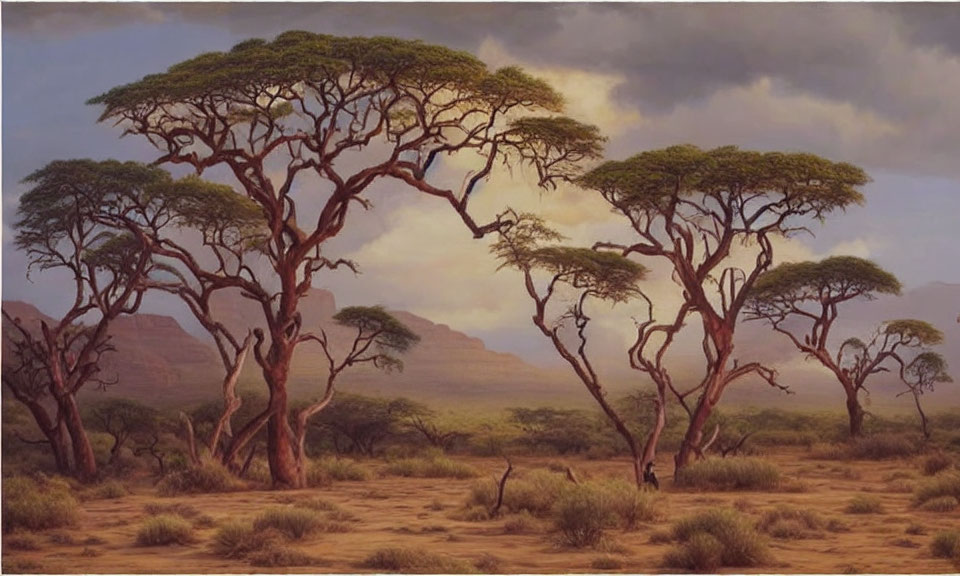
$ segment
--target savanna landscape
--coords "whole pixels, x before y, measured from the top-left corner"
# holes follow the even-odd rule
[[[945,80],[960,64],[956,5],[390,4],[7,4],[2,5],[3,42],[2,569],[4,573],[953,573],[960,570],[960,390],[952,379],[960,358],[960,272],[954,253],[960,196],[955,158],[960,86]]]

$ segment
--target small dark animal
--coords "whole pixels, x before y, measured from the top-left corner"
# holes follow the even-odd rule
[[[654,465],[652,461],[648,462],[643,473],[643,482],[646,484],[651,484],[657,490],[659,490],[659,483],[655,473],[653,470]]]

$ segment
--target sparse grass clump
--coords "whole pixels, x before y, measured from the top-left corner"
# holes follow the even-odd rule
[[[524,511],[508,519],[504,524],[504,532],[508,534],[519,534],[531,532],[536,529],[536,521],[528,512]]]
[[[873,496],[859,495],[849,501],[845,508],[845,512],[851,514],[881,514],[885,511],[882,503],[879,499]]]
[[[766,545],[762,537],[750,524],[747,519],[732,509],[720,509],[710,510],[682,519],[673,526],[672,537],[680,544],[666,555],[665,562],[668,567],[702,571],[713,571],[722,566],[735,567],[747,567],[760,565],[770,560]]]
[[[900,479],[887,482],[885,489],[886,491],[896,493],[910,493],[914,491],[915,487],[915,483],[907,480]]]
[[[622,560],[613,556],[605,555],[594,558],[591,563],[591,568],[595,570],[618,570],[624,567]]]
[[[473,566],[458,559],[417,549],[391,547],[378,549],[366,558],[362,564],[363,568],[385,572],[395,572],[429,574],[450,574],[471,573],[475,572]]]
[[[955,563],[960,563],[960,531],[953,531],[939,532],[934,537],[931,543],[931,551],[934,557],[953,559]]]
[[[943,496],[930,499],[923,503],[919,508],[924,511],[933,512],[950,512],[957,508],[960,503],[957,498],[950,496]]]
[[[850,532],[849,524],[843,520],[839,518],[832,518],[826,523],[826,528],[828,531],[833,533]]]
[[[3,545],[9,549],[14,550],[36,550],[40,549],[40,544],[35,536],[28,534],[15,534],[3,538]]]
[[[704,490],[775,490],[781,481],[779,471],[774,464],[757,458],[713,458],[694,463],[679,470],[676,477],[676,485],[683,487]]]
[[[775,509],[766,511],[757,525],[758,529],[777,539],[801,539],[817,537],[826,526],[826,522],[813,510],[793,508],[782,504]]]
[[[146,519],[137,534],[136,541],[139,546],[161,546],[175,544],[187,544],[194,541],[193,528],[190,523],[179,516],[163,514]]]
[[[562,474],[536,469],[509,479],[505,490],[503,507],[506,511],[517,512],[525,511],[537,517],[545,517],[551,513],[555,503],[563,492],[574,486]],[[494,480],[486,480],[475,483],[471,488],[471,493],[467,503],[468,507],[481,507],[487,511],[495,505],[497,494],[497,486]]]
[[[251,553],[248,557],[250,564],[257,567],[279,567],[306,566],[314,563],[313,557],[301,551],[283,546],[268,546]]]
[[[273,529],[283,534],[290,539],[301,539],[320,528],[321,523],[320,519],[314,511],[300,508],[284,507],[273,507],[264,511],[254,520],[253,527],[256,531],[261,531]]]
[[[484,574],[493,574],[502,572],[502,560],[498,557],[488,553],[483,553],[478,559],[473,562],[473,566],[479,571]]]
[[[77,517],[77,502],[70,492],[69,485],[52,479],[40,482],[24,477],[10,477],[3,480],[2,487],[2,526],[5,533],[15,529],[43,530],[72,525]]]
[[[617,480],[601,484],[596,487],[601,493],[610,511],[619,521],[620,527],[627,530],[634,530],[641,522],[651,522],[660,518],[662,514],[660,510],[659,501],[654,493],[638,490],[634,484],[621,480]]]
[[[405,477],[432,478],[449,478],[462,479],[475,478],[478,474],[477,470],[471,466],[457,462],[443,455],[433,455],[428,457],[410,458],[405,458],[393,461],[386,467],[385,472],[388,474]]]
[[[168,474],[161,479],[157,486],[158,493],[162,496],[173,496],[181,494],[202,493],[220,493],[240,490],[244,488],[244,483],[235,477],[225,468],[217,463],[208,461],[199,466],[188,467]]]
[[[129,495],[129,490],[121,482],[114,480],[110,480],[101,484],[91,491],[87,493],[89,497],[92,497],[96,499],[117,499]]]
[[[922,465],[922,473],[926,476],[933,476],[951,467],[953,463],[951,459],[947,455],[938,452],[930,455],[925,458]]]
[[[253,552],[258,550],[274,540],[272,532],[256,532],[251,524],[237,521],[232,521],[221,526],[214,535],[213,542],[213,550],[217,555],[227,558],[242,558]]]
[[[919,523],[912,523],[906,528],[905,533],[909,535],[925,535],[927,532],[927,528]]]
[[[849,456],[856,459],[881,460],[897,458],[905,458],[913,456],[918,453],[918,446],[910,439],[898,434],[877,434],[858,438],[849,443],[848,450]]]
[[[956,472],[939,474],[921,482],[914,491],[913,504],[917,506],[921,505],[930,500],[941,497],[950,496],[960,500],[960,473]]]
[[[596,546],[604,536],[604,531],[611,523],[611,510],[602,493],[587,486],[576,486],[562,495],[556,504],[555,519],[555,524],[560,533],[565,544],[575,547]]]
[[[335,481],[365,481],[371,478],[370,472],[354,460],[342,458],[325,457],[310,463],[307,473],[307,484],[311,487],[327,487]]]
[[[189,519],[196,517],[201,513],[198,510],[189,504],[179,503],[164,504],[162,503],[148,503],[144,505],[144,511],[150,515],[168,514],[177,515]]]

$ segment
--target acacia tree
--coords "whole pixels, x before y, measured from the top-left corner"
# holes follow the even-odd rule
[[[594,248],[659,259],[670,265],[673,280],[682,288],[683,304],[670,326],[681,326],[684,316],[694,313],[701,319],[705,374],[698,384],[681,391],[671,380],[665,383],[688,414],[689,426],[675,460],[678,469],[688,464],[693,457],[702,453],[703,433],[707,420],[728,386],[748,374],[755,374],[777,388],[776,373],[758,362],[738,363],[733,357],[735,328],[749,292],[759,275],[772,265],[774,254],[773,238],[804,230],[802,222],[808,219],[822,219],[830,212],[864,200],[857,188],[869,180],[862,170],[847,163],[835,163],[810,154],[766,153],[740,150],[733,146],[706,151],[687,145],[640,153],[623,161],[609,161],[588,172],[578,181],[582,187],[598,193],[628,222],[636,236],[635,244],[600,242]],[[731,252],[736,244],[754,251],[752,262],[743,268],[732,260]]]
[[[563,237],[545,225],[542,220],[531,214],[510,214],[512,225],[501,230],[497,240],[490,249],[501,262],[500,269],[508,267],[517,269],[523,274],[526,291],[535,304],[533,323],[552,344],[559,355],[567,362],[628,446],[633,460],[635,479],[638,486],[643,482],[644,457],[639,442],[616,408],[607,398],[607,392],[587,353],[587,328],[591,319],[586,313],[585,306],[592,299],[615,303],[624,302],[639,293],[638,283],[645,277],[646,268],[617,254],[582,248],[542,244],[560,241]],[[573,302],[561,314],[551,313],[550,305],[556,302],[563,287],[575,291]],[[566,328],[573,331],[573,345],[568,344],[564,334]],[[543,279],[538,287],[538,277]]]
[[[110,451],[110,464],[117,461],[124,446],[133,439],[154,432],[158,415],[154,409],[129,399],[117,398],[104,401],[95,406],[91,412],[96,428],[110,435],[113,441]]]
[[[833,353],[828,348],[831,331],[838,317],[840,304],[859,298],[869,299],[878,294],[900,294],[901,285],[893,275],[868,260],[839,255],[816,262],[784,263],[762,275],[753,286],[747,304],[746,319],[767,321],[776,331],[787,336],[796,348],[810,358],[814,358],[831,371],[844,389],[849,420],[849,433],[852,438],[861,435],[865,412],[860,401],[860,392],[865,391],[869,378],[878,373],[888,371],[890,362],[904,363],[898,352],[902,348],[914,348],[940,343],[942,334],[927,323],[917,320],[896,320],[886,322],[879,327],[869,342],[854,338],[847,339]]]
[[[30,175],[25,181],[34,186],[20,198],[15,244],[27,254],[32,269],[61,271],[69,275],[72,294],[67,312],[56,322],[41,321],[39,336],[3,311],[18,335],[17,355],[21,365],[20,374],[31,374],[19,382],[36,382],[38,377],[44,381],[49,396],[56,404],[56,433],[61,435],[60,420],[69,435],[75,473],[82,482],[96,479],[97,467],[92,448],[86,434],[77,401],[77,392],[90,382],[106,386],[109,382],[101,376],[100,357],[113,349],[107,331],[111,322],[120,315],[135,313],[145,292],[141,281],[154,267],[149,251],[132,237],[102,226],[95,216],[101,201],[109,196],[143,188],[154,182],[154,174],[131,164],[85,161],[55,161]],[[41,417],[31,399],[27,402],[45,435],[50,429],[50,418]],[[55,454],[62,449],[62,437],[50,443],[55,446]],[[79,324],[89,315],[96,317],[91,325]]]
[[[533,165],[543,188],[574,177],[579,161],[598,155],[602,139],[595,128],[554,114],[561,111],[563,100],[548,84],[510,66],[491,72],[475,57],[439,46],[388,38],[343,38],[298,31],[281,34],[274,41],[248,40],[223,53],[206,53],[93,98],[90,103],[105,106],[100,119],[115,121],[126,133],[144,136],[163,153],[156,162],[189,165],[199,173],[221,166],[230,172],[244,195],[257,205],[267,236],[262,251],[270,266],[270,277],[262,277],[246,266],[222,280],[260,302],[269,336],[254,345],[254,355],[269,390],[268,452],[275,486],[300,486],[287,412],[287,377],[296,346],[312,338],[302,330],[298,305],[313,283],[313,274],[332,266],[323,253],[324,242],[342,232],[351,206],[371,207],[365,193],[378,181],[401,182],[409,188],[445,200],[477,238],[497,229],[503,222],[477,223],[468,211],[470,198],[498,162]],[[446,157],[460,152],[478,160],[478,168],[468,173],[460,190],[448,187],[431,170]],[[295,192],[303,191],[323,199],[315,216],[299,210]]]
[[[920,398],[925,392],[932,391],[937,383],[949,383],[953,381],[947,372],[948,367],[946,361],[940,354],[930,351],[926,351],[917,355],[909,364],[901,366],[900,377],[908,389],[897,396],[909,393],[913,396],[918,413],[921,419],[921,429],[925,438],[929,439],[931,435],[928,424],[928,419],[920,403]]]

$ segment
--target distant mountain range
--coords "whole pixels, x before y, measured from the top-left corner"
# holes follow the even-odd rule
[[[403,357],[405,371],[388,375],[368,366],[351,369],[342,376],[342,391],[406,396],[432,402],[472,407],[505,405],[588,402],[587,394],[564,366],[546,369],[529,364],[515,355],[488,350],[481,340],[403,310],[391,312],[422,338],[419,344]],[[222,368],[210,340],[188,333],[170,316],[139,314],[118,319],[109,331],[117,349],[104,364],[108,375],[117,375],[119,383],[103,392],[88,390],[86,395],[99,394],[126,396],[162,404],[187,404],[217,397]],[[842,311],[835,342],[854,335],[866,337],[881,320],[909,317],[927,320],[945,332],[945,344],[938,349],[954,368],[954,378],[960,379],[960,284],[932,283],[895,297],[851,303]],[[797,393],[789,399],[790,404],[801,407],[826,404],[838,406],[838,386],[811,361],[801,362],[787,340],[760,323],[750,322],[738,328],[737,354],[746,361],[758,358],[779,366],[783,380]],[[305,331],[323,328],[330,334],[335,352],[345,353],[354,333],[334,324],[332,317],[337,309],[333,293],[315,288],[300,304]],[[318,391],[326,376],[326,360],[318,344],[306,343],[297,350],[289,385],[292,396],[310,396]],[[215,313],[227,326],[239,331],[262,324],[257,304],[236,294],[224,294],[214,302]],[[782,395],[760,382],[745,382],[732,385],[722,405],[761,405],[783,402]],[[941,385],[928,401],[935,408],[960,408],[960,383]],[[873,397],[876,406],[907,406],[891,398],[897,383],[890,376],[876,380]],[[31,304],[5,301],[2,305],[14,316],[35,325],[45,316]],[[614,392],[634,386],[637,380],[626,370],[611,370],[610,379]],[[259,370],[251,357],[241,379],[242,386],[259,387]],[[701,368],[698,360],[692,367],[672,366],[674,378],[694,378]]]

